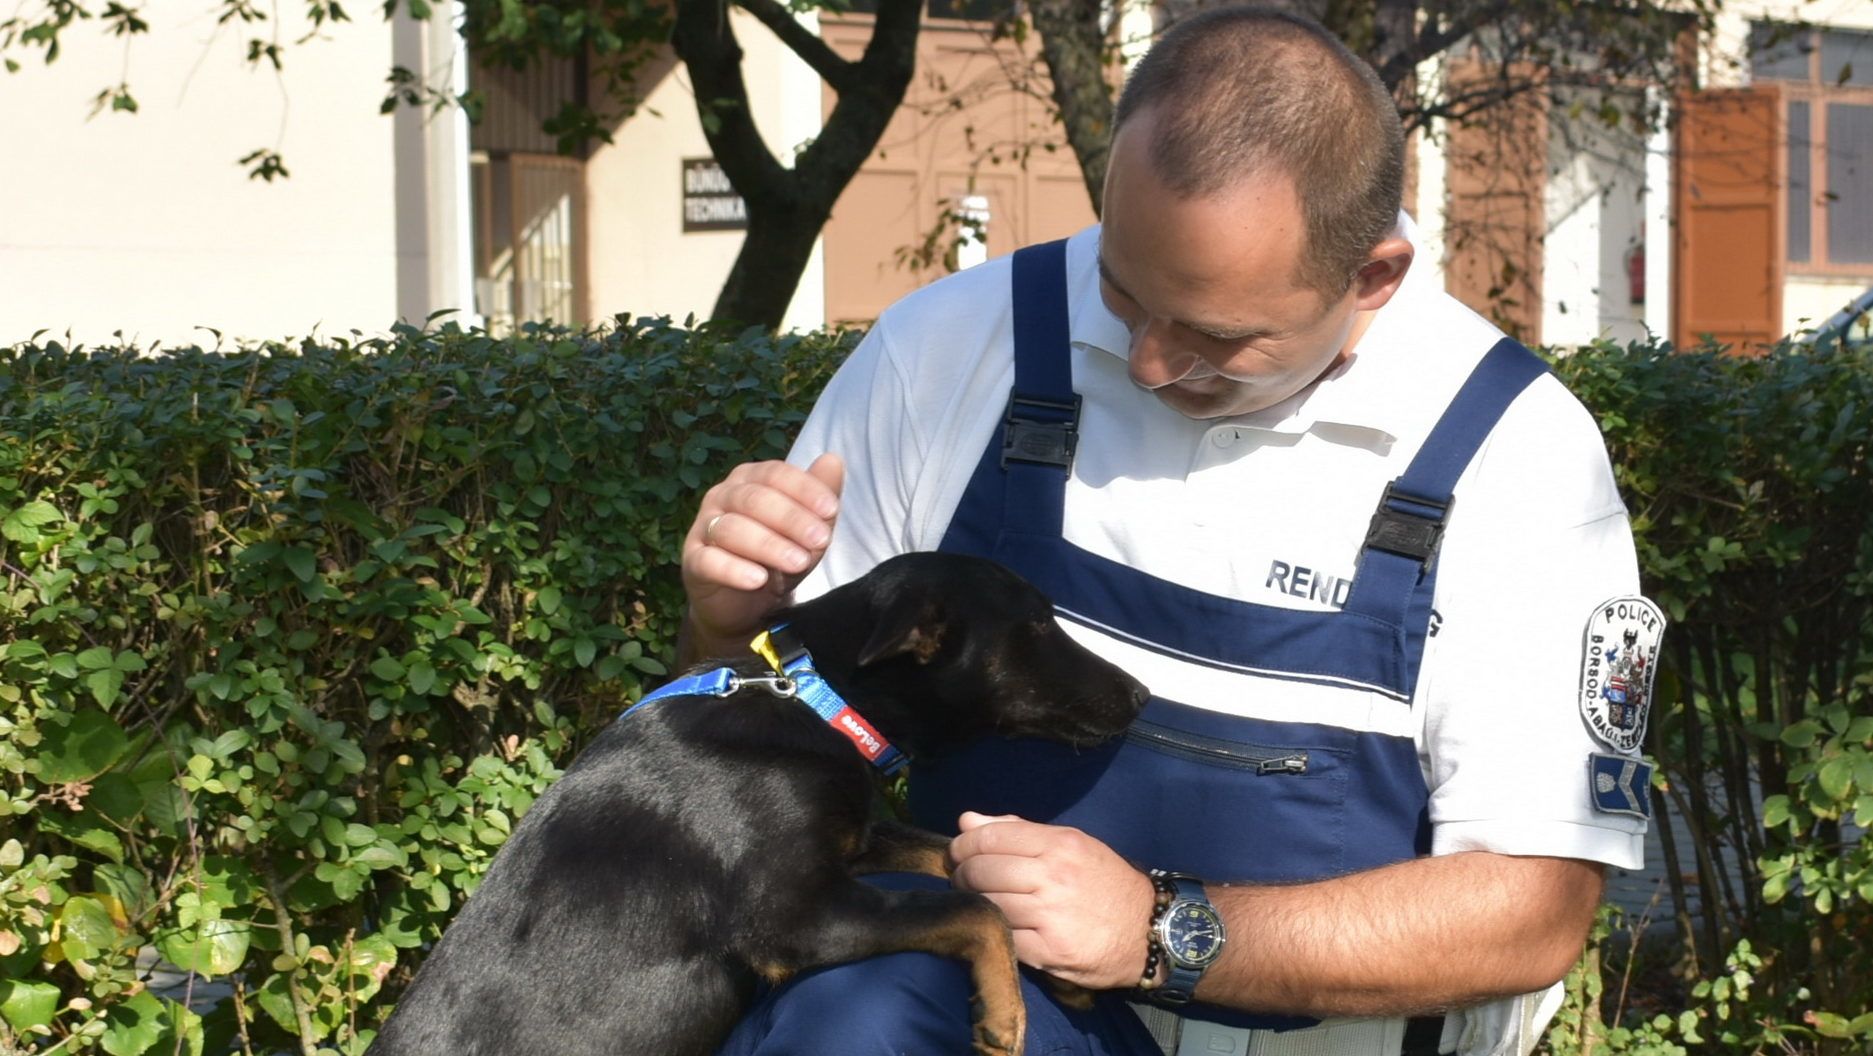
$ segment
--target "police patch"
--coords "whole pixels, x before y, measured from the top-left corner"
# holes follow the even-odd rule
[[[1665,621],[1657,606],[1641,596],[1616,597],[1597,606],[1588,621],[1585,633],[1579,704],[1584,721],[1597,739],[1618,752],[1636,753],[1644,737]]]
[[[1590,757],[1590,794],[1594,808],[1603,813],[1623,814],[1648,819],[1651,815],[1650,783],[1652,766],[1630,756],[1594,753]]]

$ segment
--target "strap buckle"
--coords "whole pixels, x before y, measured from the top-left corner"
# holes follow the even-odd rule
[[[1440,546],[1449,511],[1454,504],[1454,498],[1442,501],[1429,499],[1402,491],[1394,480],[1388,484],[1370,523],[1364,546],[1418,560],[1423,571],[1429,571]],[[1435,517],[1392,506],[1394,501],[1437,511]]]
[[[1082,399],[1078,393],[1073,393],[1070,401],[1048,400],[1011,393],[1005,410],[1001,465],[1005,471],[1010,461],[1053,466],[1070,469],[1077,445],[1077,429]],[[1066,415],[1065,420],[1050,420],[1046,417],[1028,417],[1021,414],[1021,408]]]

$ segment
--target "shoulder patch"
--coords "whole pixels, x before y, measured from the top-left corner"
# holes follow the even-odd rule
[[[1631,756],[1595,753],[1590,756],[1590,796],[1594,809],[1602,813],[1627,815],[1649,820],[1651,813],[1650,783],[1652,771],[1651,765]]]
[[[1613,598],[1596,607],[1588,619],[1584,635],[1580,691],[1580,713],[1596,739],[1618,752],[1636,753],[1644,738],[1665,622],[1660,610],[1644,597],[1630,596]]]

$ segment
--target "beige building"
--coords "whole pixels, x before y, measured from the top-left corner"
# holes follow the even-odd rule
[[[154,31],[129,45],[73,27],[59,62],[5,79],[0,136],[23,159],[0,174],[11,208],[0,232],[0,343],[46,329],[97,342],[119,330],[140,343],[212,340],[199,326],[246,338],[365,331],[451,309],[465,322],[602,321],[617,315],[706,316],[741,244],[735,197],[711,164],[684,67],[666,54],[641,74],[642,109],[584,157],[560,157],[539,123],[567,100],[592,97],[576,63],[514,73],[473,71],[446,20],[347,23],[288,53],[284,73],[245,68],[243,39],[193,0],[158,0],[147,13]],[[1566,99],[1515,113],[1507,146],[1473,129],[1439,128],[1416,141],[1410,208],[1449,286],[1534,341],[1562,344],[1710,331],[1736,340],[1767,340],[1828,316],[1873,279],[1873,60],[1873,7],[1860,0],[1729,0],[1716,38],[1700,42],[1704,93],[1655,100],[1681,111],[1673,131],[1624,135],[1567,119]],[[872,159],[838,203],[788,310],[788,328],[871,319],[890,300],[940,273],[1092,222],[1091,204],[1042,100],[1044,86],[1013,87],[1009,73],[1027,65],[1012,43],[992,41],[983,22],[927,18],[913,88]],[[832,98],[818,77],[752,20],[736,15],[757,125],[782,161],[817,134]],[[399,64],[459,90],[470,76],[488,99],[485,119],[471,129],[459,113],[379,115],[384,73]],[[863,47],[870,19],[858,14],[801,19],[847,55]],[[84,118],[97,89],[128,77],[142,112]],[[279,150],[292,176],[270,183],[250,179],[234,160],[259,147]],[[1119,32],[1134,44],[1149,37],[1153,16],[1142,7],[1123,16]],[[1803,18],[1826,28],[1783,41],[1769,27]],[[1426,78],[1463,76],[1461,58],[1422,69]],[[967,235],[945,263],[925,253]],[[1781,41],[1749,58],[1749,43]],[[287,18],[282,39],[305,34]]]
[[[471,280],[464,203],[468,186],[466,123],[448,118],[426,124],[413,112],[379,116],[385,77],[393,64],[450,74],[457,44],[446,23],[363,22],[326,29],[304,46],[287,48],[284,73],[246,66],[247,29],[217,22],[213,8],[196,0],[157,0],[142,10],[153,31],[126,44],[81,22],[64,31],[60,58],[48,66],[21,52],[22,72],[0,80],[0,137],[8,158],[0,173],[0,344],[20,340],[42,329],[88,342],[109,341],[116,330],[140,344],[215,341],[207,327],[237,338],[385,330],[394,321],[465,303]],[[269,183],[251,178],[237,160],[262,147],[281,154],[291,177]],[[127,81],[140,110],[86,117],[100,88]],[[291,41],[313,30],[288,8],[279,25],[257,31]]]

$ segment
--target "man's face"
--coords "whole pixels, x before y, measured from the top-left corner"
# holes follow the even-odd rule
[[[1339,362],[1351,340],[1361,300],[1359,283],[1331,304],[1299,281],[1306,226],[1292,181],[1284,176],[1249,176],[1232,188],[1205,197],[1182,199],[1159,179],[1146,153],[1152,113],[1136,114],[1116,136],[1105,188],[1100,263],[1103,302],[1130,330],[1129,369],[1132,380],[1184,415],[1203,420],[1269,408],[1301,390]]]

